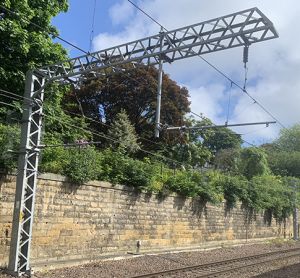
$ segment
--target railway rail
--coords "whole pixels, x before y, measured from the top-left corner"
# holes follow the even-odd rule
[[[185,266],[178,268],[156,272],[133,276],[130,278],[144,278],[149,277],[153,278],[168,277],[198,277],[204,278],[217,277],[237,271],[243,269],[256,266],[263,264],[270,263],[279,260],[300,256],[300,248],[292,248],[283,250],[264,253],[254,255],[231,259],[196,265],[189,266]],[[167,257],[162,257],[165,259]]]

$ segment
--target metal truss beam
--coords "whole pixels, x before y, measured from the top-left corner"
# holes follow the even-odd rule
[[[172,62],[177,60],[236,47],[247,45],[279,37],[271,21],[256,7],[246,10],[196,24],[141,39],[68,60],[54,65],[41,68],[36,71],[50,81],[57,80],[67,82],[66,78],[74,77],[93,72],[100,72],[130,63],[140,63],[148,65],[157,65],[161,59],[165,62]],[[160,44],[163,35],[163,45]]]

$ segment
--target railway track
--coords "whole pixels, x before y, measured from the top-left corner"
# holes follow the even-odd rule
[[[300,248],[294,248],[292,249],[288,249],[276,251],[254,255],[232,259],[230,259],[197,265],[185,266],[178,268],[156,272],[133,276],[131,278],[144,278],[149,277],[153,278],[162,277],[192,277],[203,278],[218,277],[222,275],[229,274],[236,271],[246,268],[257,266],[263,264],[270,263],[279,260],[300,256]],[[162,257],[165,259],[167,257]]]

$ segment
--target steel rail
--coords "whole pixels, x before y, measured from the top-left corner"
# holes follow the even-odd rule
[[[278,260],[279,259],[285,259],[296,256],[300,256],[300,248],[294,248],[292,249],[288,249],[259,254],[255,255],[247,256],[239,258],[229,259],[208,263],[177,268],[173,268],[173,269],[133,276],[130,278],[163,277],[172,277],[168,275],[180,275],[189,272],[189,275],[193,274],[200,278],[216,277],[214,276],[226,273],[230,271],[234,271],[245,268],[262,264]],[[253,260],[264,259],[262,258],[267,258],[267,259],[253,263]],[[244,263],[243,265],[235,266],[233,265],[239,263]],[[271,256],[278,256],[274,258],[268,258]],[[224,267],[221,270],[220,267]],[[207,271],[204,273],[202,272]],[[209,271],[209,273],[206,272]]]

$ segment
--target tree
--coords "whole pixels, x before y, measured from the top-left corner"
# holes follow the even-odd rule
[[[300,152],[300,123],[298,123],[288,129],[283,129],[281,130],[279,138],[275,142],[276,145],[282,150],[288,151],[289,152],[296,151]]]
[[[268,159],[270,167],[273,173],[277,175],[286,176],[300,177],[300,153],[299,151],[295,152],[279,151],[271,153],[270,152]]]
[[[242,174],[249,179],[253,178],[255,176],[261,176],[270,173],[270,170],[268,165],[267,158],[265,152],[261,149],[254,147],[250,147],[252,148],[248,148],[242,149],[241,154],[241,159],[239,165],[239,170],[241,174]]]
[[[242,141],[241,136],[229,129],[224,127],[225,128],[217,128],[201,129],[195,130],[191,132],[191,137],[193,141],[201,141],[204,147],[206,147],[214,154],[223,149],[231,149],[240,148]],[[211,120],[203,116],[201,121],[198,121],[192,118],[190,118],[188,122],[188,126],[196,127],[209,126],[214,126]]]
[[[84,115],[97,121],[101,121],[103,125],[96,123],[91,124],[92,128],[106,133],[110,125],[115,119],[117,114],[123,109],[125,110],[138,135],[153,140],[154,133],[157,91],[157,81],[158,71],[153,67],[139,66],[135,68],[127,66],[125,71],[113,73],[110,75],[87,81],[83,87],[78,90],[74,90],[65,98],[65,107],[70,110],[76,113],[81,113],[78,102],[80,102]],[[188,92],[186,88],[178,86],[175,81],[171,80],[165,73],[163,77],[162,94],[161,123],[173,126],[183,125],[184,121],[183,117],[189,110]],[[156,148],[151,143],[143,142],[146,148]],[[165,140],[168,139],[166,135]]]
[[[5,90],[12,91],[23,96],[25,75],[28,70],[58,62],[67,58],[66,51],[61,45],[52,41],[52,36],[49,35],[50,30],[53,33],[58,34],[57,30],[51,24],[51,18],[62,11],[66,12],[68,7],[67,0],[56,0],[40,1],[30,0],[26,1],[12,0],[4,0],[0,4],[16,13],[14,14],[0,7],[0,88]]]
[[[137,137],[134,128],[131,124],[129,120],[125,110],[121,110],[121,112],[116,115],[116,120],[112,123],[111,127],[108,132],[109,137],[113,138],[115,141],[110,142],[110,145],[121,152],[134,153],[140,149],[140,147],[137,141]]]
[[[296,124],[288,129],[281,130],[279,138],[272,144],[263,145],[262,147],[265,149],[268,155],[268,161],[271,169],[273,173],[279,175],[283,176],[287,176],[300,177],[300,124]]]
[[[56,15],[60,12],[66,12],[68,8],[68,0],[58,0],[39,1],[33,0],[22,1],[16,0],[5,0],[0,2],[6,9],[0,7],[0,88],[17,94],[23,97],[25,77],[28,70],[55,63],[67,59],[67,51],[58,43],[53,42],[53,37],[50,33],[58,35],[58,31],[51,23],[52,17]],[[55,137],[61,142],[72,142],[76,139],[87,137],[87,133],[79,129],[75,129],[74,126],[80,128],[85,127],[84,120],[66,115],[61,106],[62,97],[68,88],[63,88],[54,83],[45,87],[45,102],[44,106],[45,120],[44,132],[46,133],[45,138],[47,138],[47,133],[51,133]],[[21,109],[22,98],[7,96],[0,94],[0,100],[11,106],[5,106],[0,109],[0,120],[9,124],[21,121]]]
[[[272,143],[274,144],[266,144],[261,147],[266,151],[267,155],[268,163],[270,167],[270,168],[275,175],[285,176],[300,177],[300,151],[289,151],[283,150],[279,148],[278,144]]]
[[[180,132],[177,136],[179,140],[173,144],[166,147],[164,151],[166,156],[171,156],[171,158],[181,163],[186,167],[191,167],[196,168],[203,167],[206,162],[210,161],[211,157],[211,153],[209,149],[204,146],[201,141],[197,141],[194,137],[189,135],[188,133]]]
[[[221,170],[225,172],[238,173],[238,166],[240,159],[240,154],[241,150],[237,148],[229,148],[227,149],[222,149],[216,153],[213,163],[216,168]]]

